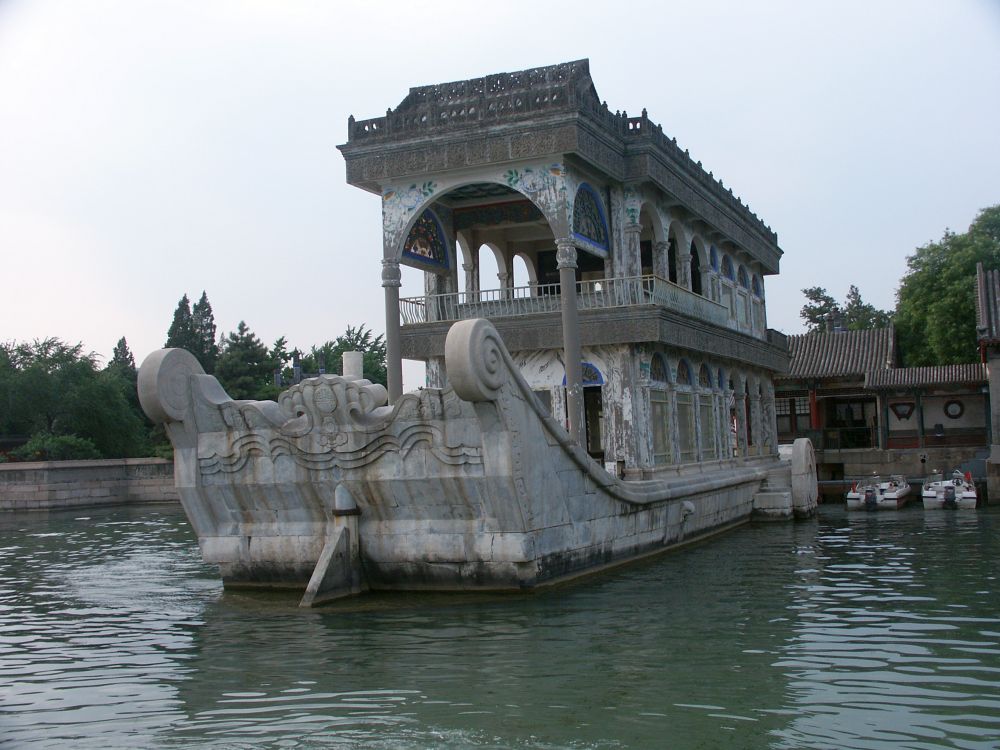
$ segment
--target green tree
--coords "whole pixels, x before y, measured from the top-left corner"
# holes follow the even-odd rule
[[[207,297],[207,293],[203,291],[201,298],[192,308],[191,323],[193,339],[197,341],[197,350],[191,350],[208,374],[213,373],[219,354],[219,347],[216,339],[217,335],[217,330],[211,305]]]
[[[800,309],[800,316],[806,324],[808,333],[825,330],[828,319],[832,316],[839,316],[841,324],[848,330],[861,330],[885,327],[891,323],[892,319],[891,313],[876,308],[869,303],[864,302],[857,286],[851,285],[844,303],[840,304],[822,287],[811,287],[802,290],[808,302]]]
[[[317,373],[322,362],[327,373],[343,374],[342,363],[343,352],[360,350],[363,354],[363,369],[365,378],[374,383],[387,384],[384,335],[375,336],[372,331],[362,324],[358,327],[348,326],[344,333],[335,339],[318,346],[313,346],[310,352],[302,358],[301,362],[304,372]]]
[[[194,330],[192,314],[188,297],[184,293],[174,312],[173,319],[168,329],[167,337],[164,348],[182,348],[194,353],[200,350],[200,342],[197,337]]]
[[[8,344],[0,347],[0,401],[8,407],[0,412],[0,432],[19,435],[60,437],[71,436],[90,442],[103,457],[112,458],[143,455],[147,448],[145,427],[142,420],[128,402],[129,385],[117,369],[101,371],[96,367],[96,354],[83,352],[81,344],[69,345],[54,337],[29,344]]]
[[[828,294],[825,288],[816,286],[801,290],[808,302],[800,309],[800,315],[807,327],[807,333],[825,330],[826,322],[829,315],[839,310],[836,300]]]
[[[214,373],[229,395],[235,400],[250,399],[264,399],[273,397],[277,390],[274,385],[274,372],[278,365],[278,361],[256,335],[252,333],[244,321],[240,321],[236,332],[230,332],[224,340]]]
[[[1000,204],[982,210],[964,235],[946,229],[941,240],[919,247],[907,260],[907,270],[900,283],[894,319],[904,365],[909,366],[978,362],[978,347],[976,333],[975,288],[976,264],[980,262],[988,269],[1000,268]]]
[[[869,303],[865,303],[862,299],[858,288],[851,284],[842,310],[845,327],[849,330],[862,330],[887,327],[892,322],[892,315],[887,311],[879,310]]]

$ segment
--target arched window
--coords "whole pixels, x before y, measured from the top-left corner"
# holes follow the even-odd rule
[[[650,375],[651,385],[649,393],[650,401],[650,411],[652,431],[652,452],[654,465],[661,465],[673,463],[672,448],[670,438],[670,405],[667,387],[669,380],[669,371],[663,355],[659,353],[653,353],[650,365]]]
[[[749,289],[749,280],[748,275],[744,267],[740,266],[738,270],[738,282],[741,287],[745,289]]]
[[[670,237],[668,241],[668,280],[673,283],[677,284],[677,259],[676,242],[674,238]]]
[[[692,382],[691,368],[687,361],[683,359],[678,361],[677,372],[677,377],[676,381],[678,385],[690,386]]]
[[[716,432],[715,423],[715,413],[713,400],[711,371],[706,364],[702,364],[699,370],[699,415],[701,431],[701,442],[700,447],[702,460],[716,458],[715,437]]]
[[[411,228],[404,245],[402,255],[404,260],[417,267],[439,270],[447,270],[451,266],[443,228],[436,214],[429,209],[425,209]]]
[[[727,255],[722,258],[722,272],[723,276],[731,281],[735,279],[734,271],[732,262],[729,256]]]
[[[589,185],[583,182],[577,190],[573,206],[573,232],[574,236],[606,252],[609,250],[609,236],[607,223],[603,206],[599,194]]]
[[[761,281],[758,275],[754,274],[752,278],[752,291],[755,296],[759,297],[763,297],[763,290]]]
[[[719,260],[718,252],[715,246],[713,244],[710,248],[709,257],[711,269],[716,272],[718,272],[720,267]]]
[[[692,389],[692,371],[689,363],[682,358],[678,363],[677,370],[677,385],[682,388],[676,392],[678,432],[679,440],[679,455],[682,463],[696,461],[698,454],[696,439],[696,429],[694,395]]]
[[[659,353],[654,353],[650,365],[650,378],[653,382],[665,384],[669,382],[669,378],[667,366],[663,355]]]
[[[702,289],[700,265],[700,261],[697,248],[693,241],[691,245],[690,264],[691,288],[696,294],[703,295]]]

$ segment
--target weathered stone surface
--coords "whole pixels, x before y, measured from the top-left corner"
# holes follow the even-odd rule
[[[490,323],[476,319],[453,325],[444,350],[450,387],[407,394],[391,407],[384,405],[384,391],[363,381],[328,375],[303,381],[282,394],[278,402],[233,402],[187,353],[157,352],[143,363],[139,382],[154,385],[143,391],[142,403],[151,416],[164,420],[175,449],[177,487],[208,562],[219,563],[226,585],[290,586],[310,590],[303,604],[366,587],[412,589],[514,588],[539,585],[668,547],[746,521],[768,476],[789,477],[790,466],[769,456],[742,462],[722,461],[661,479],[626,482],[608,473],[582,450],[539,404]]]

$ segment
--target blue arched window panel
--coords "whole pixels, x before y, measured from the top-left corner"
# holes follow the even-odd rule
[[[719,272],[719,259],[718,252],[715,246],[713,244],[710,248],[710,263],[712,270]]]
[[[749,279],[746,271],[744,267],[740,266],[738,270],[738,282],[741,287],[748,289],[750,285],[749,284]]]
[[[669,370],[663,355],[659,353],[654,353],[651,360],[650,367],[650,377],[651,381],[665,383],[669,382]]]
[[[608,224],[602,201],[598,193],[588,183],[582,183],[578,188],[574,199],[573,210],[573,233],[574,237],[606,252],[610,249]]]
[[[605,381],[601,372],[596,366],[588,362],[581,362],[582,376],[582,386],[600,386],[604,385]],[[562,383],[565,386],[567,382],[565,374]]]
[[[690,364],[686,360],[682,359],[678,361],[677,372],[677,378],[676,380],[678,385],[692,385],[692,376]]]
[[[702,364],[699,370],[699,385],[701,388],[710,389],[712,385],[711,373],[707,365]]]
[[[732,261],[728,255],[723,257],[722,262],[722,272],[725,277],[730,280],[735,280],[735,276],[733,268]]]
[[[758,297],[762,297],[762,288],[760,278],[755,274],[752,278],[752,290],[754,295]]]
[[[403,259],[414,265],[430,267],[437,270],[446,270],[450,269],[450,263],[444,231],[439,219],[431,209],[425,209],[410,230],[403,248]]]

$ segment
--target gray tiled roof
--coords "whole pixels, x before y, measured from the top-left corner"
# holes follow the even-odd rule
[[[1000,270],[984,270],[982,263],[977,263],[977,293],[976,297],[977,319],[977,331],[979,342],[992,343],[1000,342]]]
[[[780,379],[825,378],[854,376],[863,377],[867,372],[887,368],[895,363],[894,331],[891,327],[879,329],[835,332],[818,332],[788,337],[790,360],[789,373]]]
[[[981,363],[902,368],[888,368],[873,370],[866,374],[865,387],[871,389],[883,389],[905,387],[923,387],[958,384],[984,384],[988,382],[986,365]]]

